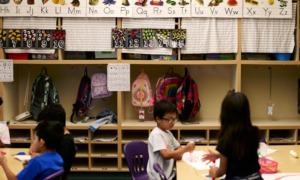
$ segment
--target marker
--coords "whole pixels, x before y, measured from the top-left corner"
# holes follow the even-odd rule
[[[299,157],[297,153],[293,150],[289,150],[291,151],[289,152],[291,156],[295,157],[293,158],[298,158]]]

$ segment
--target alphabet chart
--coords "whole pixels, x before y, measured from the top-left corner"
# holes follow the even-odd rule
[[[13,60],[0,60],[0,82],[12,82],[14,80],[13,77]]]
[[[109,91],[130,91],[130,65],[128,64],[116,64],[112,63],[107,65],[107,86]]]

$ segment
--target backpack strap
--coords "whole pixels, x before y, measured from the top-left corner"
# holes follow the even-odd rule
[[[77,123],[73,121],[73,117],[75,113],[75,110],[76,106],[75,108],[76,104],[73,104],[73,108],[72,113],[70,118],[70,122],[75,123]]]
[[[140,106],[142,103],[142,95],[144,84],[144,79],[145,81],[144,76],[145,78],[144,74],[145,76],[143,69],[141,73],[142,79],[140,89],[140,99],[139,97],[140,101]],[[142,108],[142,107],[141,106],[141,108]]]
[[[43,66],[41,70],[41,75],[47,75],[48,76],[47,70],[45,66]]]

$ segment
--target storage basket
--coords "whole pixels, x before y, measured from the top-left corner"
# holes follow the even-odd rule
[[[277,162],[266,158],[259,158],[260,170],[261,173],[269,174],[271,173],[275,173],[277,172],[277,168],[278,164]]]

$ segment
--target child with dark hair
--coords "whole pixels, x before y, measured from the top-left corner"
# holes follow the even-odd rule
[[[0,156],[0,163],[5,173],[8,180],[22,179],[23,180],[44,179],[51,174],[63,169],[63,161],[61,157],[55,150],[59,145],[62,139],[64,130],[62,125],[58,122],[42,121],[35,127],[34,132],[34,138],[32,143],[30,147],[33,151],[39,153],[40,155],[35,157],[31,159],[21,172],[17,176],[12,172],[8,166],[5,156]]]
[[[214,166],[210,167],[209,174],[213,177],[219,177],[226,174],[226,179],[240,179],[263,180],[259,171],[260,167],[258,161],[258,156],[257,152],[259,145],[259,131],[258,127],[252,125],[251,121],[250,110],[248,99],[244,94],[239,92],[235,92],[233,90],[228,92],[223,101],[221,107],[221,111],[220,118],[221,128],[218,137],[218,143],[216,148],[217,152],[208,151],[210,152],[202,157],[203,162],[207,160],[214,161],[220,157],[220,164],[219,168]]]
[[[0,147],[7,146],[5,145],[10,145],[10,136],[9,129],[7,125],[8,124],[0,123]],[[0,97],[0,106],[1,106],[3,102],[2,97]]]
[[[178,118],[178,112],[176,106],[172,102],[165,100],[160,100],[154,104],[153,115],[157,125],[151,132],[148,139],[148,146],[149,158],[147,167],[147,171],[150,180],[155,180],[160,179],[159,175],[155,171],[153,168],[153,163],[159,163],[165,174],[168,179],[174,179],[176,173],[173,171],[175,159],[181,159],[182,155],[186,152],[193,151],[196,145],[192,142],[188,143],[185,147],[181,147],[179,143],[173,135],[171,131],[170,131],[174,126]]]
[[[74,138],[73,136],[66,127],[66,113],[63,107],[59,104],[51,104],[47,106],[40,112],[40,113],[37,119],[37,122],[44,121],[56,121],[60,123],[64,126],[64,135],[60,145],[56,150],[60,154],[63,159],[64,163],[64,174],[62,178],[63,180],[67,179],[67,177],[69,173],[76,154],[76,147],[74,142]],[[30,154],[34,155],[32,156],[39,155],[31,149],[30,150]]]

